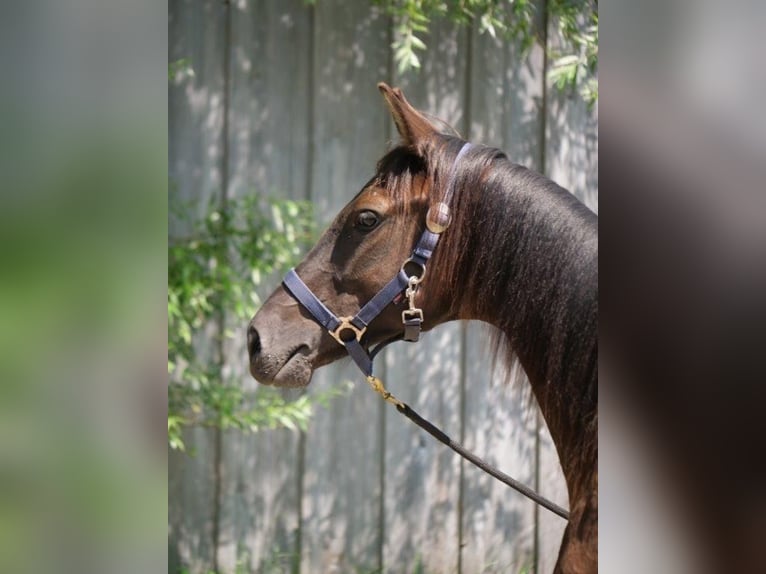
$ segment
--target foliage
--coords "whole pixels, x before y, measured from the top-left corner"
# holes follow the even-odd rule
[[[375,4],[379,6],[395,20],[394,58],[400,74],[420,67],[420,62],[415,50],[426,51],[426,43],[416,34],[426,34],[431,20],[437,17],[445,17],[459,25],[465,26],[475,22],[480,33],[488,33],[494,38],[500,36],[520,41],[524,52],[534,43],[535,6],[533,0],[515,0],[507,2],[491,0],[375,0]]]
[[[274,544],[264,556],[257,569],[258,574],[282,574],[297,571],[300,560],[300,554],[294,551],[281,549],[278,545]],[[244,552],[239,554],[234,568],[233,573],[229,569],[230,574],[248,574],[254,571],[251,565],[251,557],[249,552]],[[192,574],[188,567],[182,567],[178,570],[178,574]],[[209,569],[203,574],[224,574],[224,570],[215,570]]]
[[[174,81],[190,77],[194,77],[194,71],[189,60],[185,58],[182,58],[169,63],[168,68],[168,78],[170,82],[176,82]]]
[[[588,2],[574,2],[563,0],[549,0],[549,4],[557,17],[557,24],[560,35],[564,40],[564,48],[554,52],[555,59],[548,76],[561,91],[577,89],[589,106],[593,106],[598,99],[597,65],[598,61],[598,13],[597,6]]]
[[[547,54],[553,61],[548,77],[558,89],[564,91],[577,91],[592,106],[598,99],[597,76],[598,50],[598,0],[546,0],[547,19],[554,24],[560,35],[561,45],[554,49],[546,44],[546,34],[541,34],[538,11],[541,2],[533,0],[373,0],[376,4],[395,21],[393,49],[395,63],[400,74],[419,69],[421,65],[418,53],[427,50],[425,36],[433,19],[443,17],[461,26],[475,25],[479,33],[519,42],[525,56],[536,41],[545,46]],[[317,0],[306,0],[310,4],[315,4]]]
[[[233,338],[233,333],[225,330],[223,335],[210,336],[211,325],[224,325],[227,319],[244,325],[260,302],[257,291],[267,277],[294,264],[299,256],[312,241],[314,237],[310,203],[287,200],[264,199],[254,195],[244,199],[230,200],[224,209],[212,205],[189,237],[169,242],[168,253],[168,370],[170,374],[168,414],[168,435],[171,448],[183,450],[182,429],[189,425],[203,425],[254,431],[282,426],[293,429],[305,429],[315,402],[324,403],[342,391],[335,388],[317,396],[304,395],[294,401],[288,401],[277,391],[265,389],[249,393],[242,389],[240,382],[225,372],[221,350],[224,339]],[[175,218],[180,221],[188,220],[188,206],[177,211]]]

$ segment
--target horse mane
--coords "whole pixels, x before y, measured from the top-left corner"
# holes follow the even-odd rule
[[[452,305],[459,305],[464,293],[499,329],[492,336],[493,359],[499,358],[510,374],[517,359],[521,360],[533,386],[538,401],[547,413],[560,413],[562,421],[548,421],[549,426],[589,417],[596,424],[597,384],[597,217],[566,190],[540,174],[510,161],[501,150],[475,144],[456,168],[451,225],[436,250],[429,267],[436,269],[452,295]],[[401,146],[394,148],[380,160],[375,180],[389,191],[393,200],[404,212],[414,209],[407,197],[415,176],[424,176],[429,184],[427,203],[438,202],[453,169],[454,159],[465,141],[441,133],[416,148]],[[452,308],[453,315],[459,315],[460,309]]]

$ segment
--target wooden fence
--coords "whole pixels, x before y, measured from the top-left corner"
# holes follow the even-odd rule
[[[176,79],[169,88],[169,177],[183,198],[205,199],[222,193],[232,198],[259,192],[312,201],[323,225],[360,189],[396,134],[376,85],[381,80],[403,88],[413,105],[447,121],[470,140],[500,147],[514,160],[546,173],[597,210],[597,116],[578,98],[557,93],[545,79],[546,60],[539,44],[522,60],[518,47],[443,21],[434,22],[420,73],[398,76],[391,57],[392,21],[365,1],[320,0],[312,8],[303,0],[171,0],[169,4],[169,60],[189,59],[195,76]],[[565,523],[472,467],[409,423],[365,387],[352,365],[328,366],[315,374],[309,393],[347,379],[357,381],[354,391],[315,413],[306,434],[283,430],[246,434],[193,428],[185,437],[196,455],[169,454],[169,570],[320,573],[339,572],[550,572]],[[403,344],[387,351],[378,369],[393,391],[480,455],[565,506],[568,498],[554,448],[524,385],[523,373],[516,373],[517,384],[506,385],[493,375],[484,327],[477,324],[449,324],[426,335],[416,350]],[[257,388],[247,373],[243,341],[232,341],[226,351],[228,372],[240,373],[243,387]],[[556,43],[555,28],[549,26],[547,42]]]

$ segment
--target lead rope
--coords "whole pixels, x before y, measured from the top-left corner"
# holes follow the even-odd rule
[[[482,470],[528,498],[568,521],[569,519],[569,512],[536,492],[532,489],[499,470],[466,449],[443,431],[422,417],[407,404],[397,398],[387,390],[380,379],[373,375],[368,375],[366,379],[371,388],[380,395],[387,402],[395,406],[397,410],[439,441]]]

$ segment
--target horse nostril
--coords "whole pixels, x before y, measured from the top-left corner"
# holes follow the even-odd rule
[[[249,354],[251,358],[257,355],[261,352],[261,344],[259,335],[257,331],[251,323],[248,327],[247,336],[247,346]]]

